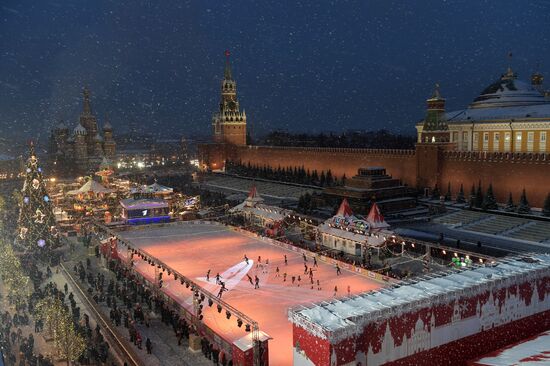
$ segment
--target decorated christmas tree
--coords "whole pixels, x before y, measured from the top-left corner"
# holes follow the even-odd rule
[[[47,251],[59,246],[59,238],[50,198],[46,190],[42,175],[42,170],[38,163],[32,142],[30,148],[30,155],[27,161],[25,171],[25,179],[22,191],[22,201],[20,204],[20,211],[18,223],[17,243],[29,251]]]

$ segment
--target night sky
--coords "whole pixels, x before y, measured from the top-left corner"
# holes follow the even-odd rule
[[[504,72],[509,62],[523,80],[537,67],[550,79],[550,1],[542,0],[525,2],[511,1],[323,1],[204,0],[188,2],[177,0],[55,0],[0,0],[0,121],[4,138],[46,137],[50,128],[61,118],[73,129],[81,107],[81,88],[87,84],[92,91],[93,108],[101,122],[107,113],[116,131],[139,125],[145,132],[161,131],[164,135],[185,134],[189,136],[210,134],[211,114],[216,110],[224,61],[224,50],[229,48],[241,104],[246,110],[254,134],[262,134],[274,129],[293,131],[341,131],[351,129],[371,130],[384,128],[403,133],[414,133],[414,124],[424,116],[424,100],[430,95],[434,83],[439,82],[449,110],[464,107],[484,88]],[[514,56],[510,62],[506,55],[511,51]]]

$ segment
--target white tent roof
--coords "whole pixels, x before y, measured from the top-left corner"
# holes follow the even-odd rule
[[[111,193],[115,191],[113,190],[105,187],[99,183],[91,179],[81,187],[77,190],[73,190],[68,192],[69,195],[75,195],[89,193],[91,192],[96,194],[99,193]]]

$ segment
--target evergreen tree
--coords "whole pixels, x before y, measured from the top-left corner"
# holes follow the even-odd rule
[[[22,192],[22,201],[20,204],[20,212],[18,222],[18,243],[24,247],[29,251],[48,251],[57,247],[60,245],[56,224],[52,209],[52,205],[43,180],[41,167],[39,167],[37,158],[34,151],[34,147],[31,142],[30,151],[30,155],[26,165],[26,174]]]
[[[447,193],[446,191],[445,197],[445,201],[451,201],[451,184],[452,183],[448,182]]]
[[[312,177],[312,182],[314,185],[318,185],[319,183],[319,176],[317,170],[313,170]]]
[[[332,174],[330,168],[327,172],[326,177],[326,185],[329,187],[333,186],[333,179]]]
[[[325,186],[326,182],[326,178],[324,170],[321,172],[320,179],[320,186],[323,187]]]
[[[514,203],[513,201],[512,194],[510,191],[508,200],[504,210],[507,212],[514,212],[516,208]]]
[[[525,189],[523,189],[519,204],[518,204],[516,212],[519,213],[523,214],[527,214],[531,212],[531,209],[528,202],[526,195]]]
[[[463,184],[461,184],[459,192],[456,198],[456,203],[458,204],[462,204],[466,202],[464,193]]]
[[[543,205],[543,209],[542,212],[543,216],[550,216],[550,193],[549,193],[546,198]]]
[[[476,185],[472,184],[471,191],[470,190],[469,204],[470,208],[475,207],[475,201],[476,197],[475,186]]]
[[[439,200],[440,198],[440,193],[437,183],[432,191],[431,199],[434,200]]]
[[[477,189],[475,195],[475,207],[477,208],[481,208],[483,204],[483,195],[481,185],[481,181],[479,181]]]
[[[498,206],[495,198],[493,192],[492,184],[489,184],[489,186],[483,201],[482,206],[483,210],[494,210],[498,209]]]

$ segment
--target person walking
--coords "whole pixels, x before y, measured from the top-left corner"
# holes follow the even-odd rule
[[[337,294],[338,289],[336,285],[334,288],[334,295],[336,298]]]
[[[313,267],[318,267],[317,261],[316,257],[313,257]]]
[[[255,287],[253,288],[258,289],[259,289],[259,279],[256,275],[255,278]]]
[[[287,273],[285,272],[284,271],[283,278],[283,282],[286,282],[287,277]]]
[[[208,269],[206,276],[206,281],[209,282],[210,275],[211,271],[211,269]]]
[[[146,342],[146,346],[147,354],[152,354],[152,343],[149,337],[147,337]]]
[[[341,274],[341,270],[339,265],[337,263],[336,266],[336,272],[337,276]]]
[[[285,265],[288,265],[287,255],[285,253],[284,257],[284,261]]]
[[[279,272],[280,271],[278,265],[276,268],[276,273],[275,277],[280,277]]]

